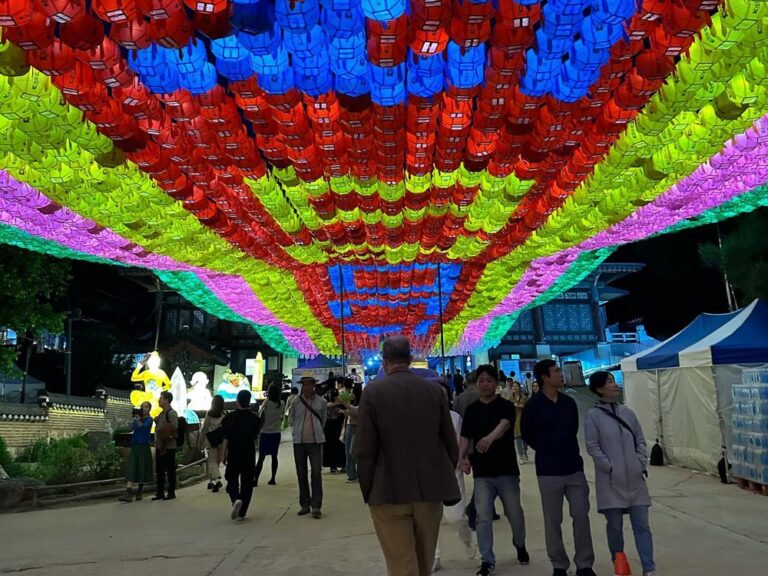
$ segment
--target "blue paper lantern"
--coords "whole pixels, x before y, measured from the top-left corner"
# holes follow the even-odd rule
[[[319,23],[320,11],[318,0],[276,0],[275,9],[276,22],[284,29],[294,29],[309,30]]]
[[[217,60],[216,64],[216,68],[219,74],[231,81],[240,81],[248,79],[254,74],[254,70],[252,66],[250,56],[237,61],[227,60]]]
[[[574,13],[568,13],[558,12],[556,8],[551,5],[551,3],[547,3],[542,10],[542,29],[546,35],[552,38],[571,39],[584,18],[583,12],[580,10]]]
[[[484,44],[476,47],[463,48],[454,42],[449,40],[447,48],[448,60],[446,73],[450,82],[458,88],[471,88],[480,84],[484,78],[485,50],[486,48]]]
[[[371,86],[371,97],[374,102],[383,106],[392,106],[397,105],[405,101],[406,97],[405,79],[406,75],[405,62],[393,67],[384,68],[369,63],[369,70]]]
[[[328,49],[331,62],[331,69],[335,74],[353,77],[356,77],[367,73],[367,57],[365,32],[362,28],[357,34],[349,38],[337,37],[330,38]]]
[[[348,10],[353,9],[360,10],[361,4],[361,0],[320,0],[321,4],[325,10]]]
[[[328,38],[349,38],[360,33],[365,33],[365,19],[362,11],[358,9],[338,10],[325,9],[322,13],[322,26]]]
[[[140,77],[143,84],[152,92],[158,94],[167,94],[173,92],[181,87],[180,80],[180,76],[174,68],[169,63],[164,63],[163,66],[156,69],[154,74],[141,74]]]
[[[541,27],[535,32],[536,44],[536,50],[540,57],[546,59],[560,59],[562,55],[566,53],[572,46],[573,42],[571,37],[563,38],[556,38],[548,36]]]
[[[218,61],[225,60],[236,62],[241,61],[250,55],[249,50],[238,40],[238,36],[234,34],[220,38],[211,40],[211,51]]]
[[[232,4],[232,9],[230,20],[233,27],[242,32],[253,34],[258,34],[271,31],[274,27],[275,19],[275,14],[274,1],[266,0],[258,0],[254,2],[243,3],[237,2]]]
[[[316,25],[310,31],[284,29],[284,43],[288,50],[293,54],[302,57],[311,57],[321,46],[326,44],[325,34],[320,26]]]
[[[354,97],[363,95],[370,92],[370,84],[366,75],[355,77],[348,77],[336,76],[334,82],[335,86],[335,90],[339,93]]]
[[[589,2],[589,0],[549,0],[547,3],[550,12],[554,12],[566,15],[571,15],[582,14],[586,6]],[[523,2],[517,2],[523,5]]]
[[[407,5],[407,0],[362,0],[361,5],[364,15],[368,18],[383,22],[396,19],[405,13]]]
[[[569,53],[569,61],[574,67],[584,70],[598,70],[610,59],[610,51],[607,49],[597,49],[585,44],[582,39],[578,39],[573,45]]]
[[[258,77],[259,86],[265,91],[271,94],[284,94],[294,87],[294,76],[292,68],[287,67],[274,74],[259,74]]]
[[[274,28],[269,31],[257,34],[253,34],[242,32],[238,33],[237,37],[240,43],[252,53],[250,54],[258,55],[275,54],[281,42],[281,32]]]
[[[287,51],[284,46],[279,45],[274,54],[267,54],[259,55],[253,54],[250,56],[252,69],[259,74],[269,75],[278,74],[283,69],[289,66],[289,59]]]
[[[633,16],[637,10],[637,4],[636,0],[593,0],[591,3],[591,16],[594,21],[606,24],[621,24]]]
[[[314,55],[310,57],[301,58],[297,57],[293,58],[294,76],[296,87],[309,95],[314,96],[324,93],[331,89],[332,81],[330,70],[330,59],[327,51],[323,49]]]
[[[590,17],[586,17],[582,23],[581,32],[584,43],[598,49],[609,49],[625,35],[624,27],[620,24],[603,24],[595,21]]]
[[[154,43],[152,45],[129,53],[128,62],[129,67],[139,74],[143,75],[154,76],[162,75],[166,69],[169,63],[173,63],[171,54],[172,50],[167,49]]]
[[[182,74],[191,73],[201,69],[208,61],[208,54],[204,43],[200,40],[194,38],[189,41],[187,45],[179,49],[168,49],[166,55],[168,62]]]
[[[191,73],[179,75],[179,82],[182,87],[187,89],[190,93],[195,95],[207,93],[217,84],[217,74],[215,66],[207,62],[202,68]]]

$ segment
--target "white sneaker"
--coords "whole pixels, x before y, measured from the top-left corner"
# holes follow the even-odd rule
[[[650,572],[646,572],[645,571],[644,576],[656,576],[656,572],[655,571],[651,571]]]
[[[239,514],[243,504],[242,500],[238,499],[236,500],[235,500],[232,506],[231,517],[232,520],[237,520],[239,516]]]

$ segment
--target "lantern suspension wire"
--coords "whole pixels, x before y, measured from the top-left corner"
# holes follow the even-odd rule
[[[441,350],[441,366],[442,374],[445,374],[445,359],[444,336],[443,308],[442,295],[441,266],[438,261],[437,268],[437,280],[439,307],[440,336]]]
[[[340,316],[341,338],[341,361],[342,377],[346,377],[345,354],[345,321],[344,310],[345,302],[344,281],[341,264],[338,265],[339,270],[340,290]]]

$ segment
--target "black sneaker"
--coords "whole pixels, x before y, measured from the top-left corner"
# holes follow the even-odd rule
[[[489,562],[482,562],[480,569],[476,573],[477,576],[489,576],[495,572],[495,565]]]
[[[568,576],[568,573],[566,569],[556,569],[558,568],[554,569],[553,574],[552,576]]]
[[[580,568],[576,570],[576,576],[597,576],[593,569],[590,567],[586,568]]]
[[[530,560],[530,557],[525,546],[520,546],[522,547],[517,547],[517,557],[520,564],[525,565],[529,564]]]
[[[298,511],[297,515],[302,516],[306,515],[310,513],[310,508],[308,507],[306,508],[302,508]]]
[[[207,489],[209,490],[213,489],[214,485],[215,485],[213,481],[211,481],[213,480],[209,481],[207,485]]]

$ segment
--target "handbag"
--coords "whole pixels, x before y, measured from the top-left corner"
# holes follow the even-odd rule
[[[224,440],[224,427],[220,425],[220,427],[212,431],[206,432],[206,437],[210,445],[215,448],[220,446]]]

